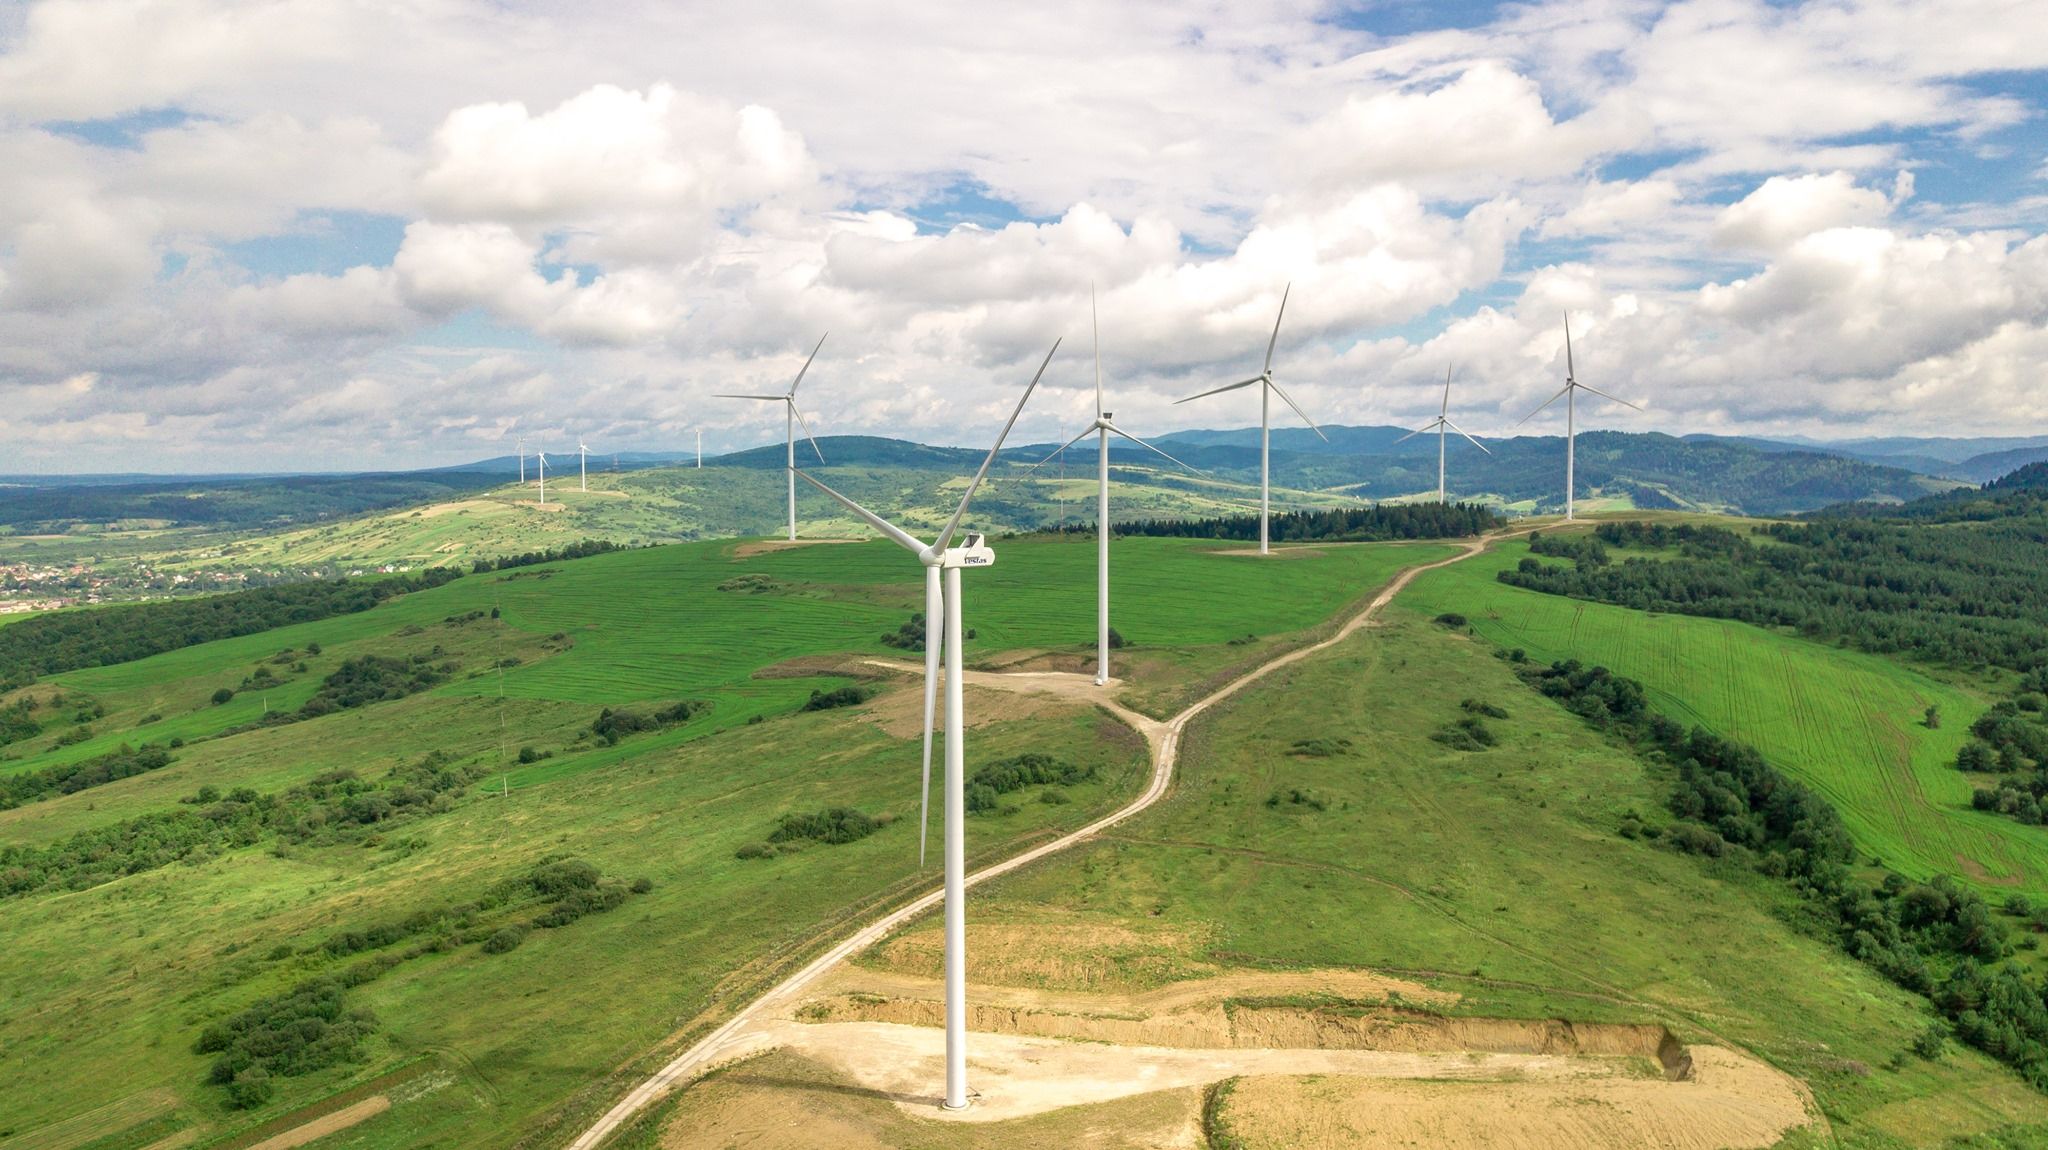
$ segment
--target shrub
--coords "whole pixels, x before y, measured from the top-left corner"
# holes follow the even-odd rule
[[[773,858],[779,853],[775,847],[763,842],[754,842],[743,845],[735,851],[735,858],[746,860],[769,858]]]
[[[529,745],[523,747],[519,750],[517,758],[520,764],[530,764],[540,760],[541,754],[537,749]]]
[[[865,702],[875,694],[875,688],[857,685],[847,685],[825,693],[814,689],[806,703],[801,707],[801,711],[818,711],[856,705]]]
[[[1327,810],[1327,801],[1313,791],[1295,787],[1273,790],[1264,804],[1270,809],[1278,809],[1284,806],[1297,806],[1319,811]]]
[[[779,817],[776,828],[768,837],[768,842],[774,844],[813,841],[836,845],[856,841],[881,829],[888,820],[871,817],[855,809],[841,806],[805,814],[785,814]]]
[[[235,691],[231,688],[223,686],[215,690],[211,696],[211,702],[215,705],[224,704],[233,698]]]
[[[1350,753],[1352,746],[1351,739],[1340,737],[1323,737],[1295,740],[1287,753],[1291,755],[1311,757],[1328,757]]]
[[[1096,768],[1079,766],[1042,753],[1033,752],[994,762],[976,770],[967,781],[966,809],[970,813],[987,813],[1000,809],[999,797],[1031,786],[1044,785],[1071,785],[1094,778]]]
[[[1510,716],[1506,710],[1495,704],[1476,698],[1466,698],[1460,704],[1462,709],[1472,714],[1495,719],[1506,719]]]
[[[1498,739],[1484,721],[1476,716],[1467,716],[1443,727],[1430,736],[1433,740],[1458,750],[1477,752],[1497,745]]]
[[[633,894],[644,894],[650,892],[653,888],[652,880],[644,876],[634,880],[630,888]]]
[[[1108,644],[1111,649],[1124,649],[1127,645],[1127,640],[1112,626],[1108,632]]]
[[[1464,615],[1453,612],[1446,612],[1435,617],[1434,622],[1440,625],[1450,628],[1462,628],[1468,625],[1468,620]]]
[[[497,954],[508,952],[518,947],[523,941],[526,935],[526,927],[515,925],[511,925],[502,928],[495,932],[482,944],[481,949],[484,953]]]
[[[1673,846],[1682,851],[1712,857],[1721,857],[1726,851],[1727,843],[1721,836],[1709,828],[1688,822],[1673,827],[1668,833],[1668,837]]]

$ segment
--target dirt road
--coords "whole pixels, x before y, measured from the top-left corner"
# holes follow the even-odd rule
[[[1172,782],[1181,736],[1188,723],[1215,704],[1276,671],[1341,642],[1371,621],[1416,575],[1468,559],[1484,551],[1488,539],[1466,541],[1461,552],[1449,558],[1404,569],[1328,639],[1280,655],[1236,678],[1162,723],[1117,705],[1111,699],[1117,683],[1096,687],[1089,676],[1079,674],[966,672],[966,683],[1025,692],[1052,692],[1106,706],[1143,734],[1152,747],[1153,769],[1145,790],[1124,807],[1069,834],[968,875],[964,883],[970,888],[1083,842],[1149,808],[1165,795]],[[827,972],[943,902],[943,888],[937,888],[860,929],[736,1012],[732,1018],[638,1085],[571,1143],[568,1150],[592,1150],[637,1112],[714,1066],[775,1044],[773,1021],[795,1005]]]

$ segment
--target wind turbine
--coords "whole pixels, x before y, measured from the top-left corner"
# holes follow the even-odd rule
[[[920,813],[920,866],[923,858],[931,760],[932,724],[941,650],[945,661],[944,764],[944,964],[946,1047],[945,1109],[958,1110],[966,1107],[964,845],[965,794],[961,569],[991,566],[995,557],[980,533],[967,532],[958,548],[951,545],[968,506],[1058,348],[1056,341],[941,533],[929,546],[808,474],[790,469],[914,555],[925,573],[926,641],[923,777]]]
[[[587,446],[579,437],[579,491],[587,493]]]
[[[1532,419],[1561,397],[1567,399],[1566,522],[1575,518],[1575,403],[1577,391],[1584,390],[1639,411],[1643,410],[1637,405],[1576,381],[1569,327],[1568,311],[1563,318],[1567,347],[1567,378],[1564,387],[1518,423],[1518,427]]]
[[[1033,467],[1046,463],[1092,433],[1098,433],[1098,664],[1095,680],[1096,685],[1106,684],[1110,674],[1109,569],[1110,518],[1109,507],[1109,436],[1115,434],[1156,453],[1188,471],[1198,471],[1151,444],[1127,433],[1113,423],[1112,413],[1105,411],[1100,359],[1099,328],[1095,312],[1094,294],[1091,288],[1091,324],[1095,337],[1096,418],[1088,427]]]
[[[696,469],[702,469],[702,432],[700,428],[695,431],[696,439]]]
[[[1439,440],[1439,476],[1438,495],[1440,503],[1447,503],[1445,481],[1445,448],[1446,430],[1454,430],[1484,452],[1491,454],[1482,444],[1448,419],[1447,411],[1451,377],[1451,369],[1447,367],[1444,395],[1438,418],[1394,442],[1399,443],[1432,430],[1437,432]]]
[[[802,426],[820,461],[824,462],[822,454],[795,401],[796,391],[826,337],[822,336],[795,378],[787,394],[721,394],[716,397],[782,402],[785,406],[786,428],[786,462],[788,485],[788,537],[793,543],[796,539],[796,471],[794,463],[794,431],[797,425]],[[701,433],[699,466],[701,467]]]
[[[538,506],[545,508],[545,469],[547,461],[544,450],[536,452],[539,486],[539,495]]]
[[[1178,400],[1177,404],[1254,385],[1261,385],[1261,501],[1259,554],[1269,554],[1270,495],[1270,395],[1277,394],[1327,443],[1327,437],[1320,429],[1285,392],[1273,378],[1272,361],[1278,333],[1291,287],[1291,282],[1284,291],[1278,315],[1260,375]]]
[[[523,486],[526,478],[525,469],[526,458],[524,454],[523,445],[523,434],[517,438],[517,447],[519,463],[519,483]]]

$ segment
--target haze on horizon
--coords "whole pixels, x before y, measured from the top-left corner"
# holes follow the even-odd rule
[[[1046,440],[1088,418],[1088,290],[1098,288],[1113,410],[1136,433],[1257,423],[1255,402],[1168,410],[1173,398],[1254,372],[1283,284],[1295,285],[1276,369],[1302,405],[1324,423],[1416,425],[1435,413],[1445,366],[1456,366],[1455,414],[1474,434],[1504,433],[1559,386],[1568,308],[1581,379],[1650,407],[1582,409],[1582,427],[1791,435],[2016,435],[2048,431],[2048,131],[2048,6],[2016,0],[1909,3],[1234,4],[1195,7],[1035,6],[964,16],[942,5],[864,13],[828,3],[741,13],[620,3],[598,18],[556,5],[324,0],[50,0],[0,9],[0,472],[319,470],[430,465],[508,453],[521,432],[555,450],[683,450],[701,425],[712,451],[780,438],[758,405],[709,400],[711,391],[783,388],[814,340],[833,332],[804,388],[815,430],[958,443],[987,439],[1053,335],[1068,341],[1017,435]],[[1523,430],[1561,431],[1555,408]]]

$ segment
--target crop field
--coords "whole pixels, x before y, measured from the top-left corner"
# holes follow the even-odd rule
[[[484,777],[426,815],[365,837],[216,848],[80,890],[0,900],[11,962],[1,972],[0,1147],[142,1146],[172,1136],[203,1146],[359,1087],[391,1108],[323,1145],[505,1144],[540,1130],[549,1140],[616,1089],[629,1061],[669,1034],[709,1019],[849,918],[933,881],[915,863],[916,737],[881,713],[916,714],[907,684],[853,709],[797,713],[810,690],[846,683],[831,665],[848,654],[918,658],[879,642],[922,604],[917,566],[886,542],[762,548],[728,541],[653,548],[471,576],[361,612],[51,677],[29,688],[49,729],[0,750],[0,774],[35,770],[146,741],[181,741],[164,768],[0,811],[0,842],[34,848],[181,808],[204,787],[276,793],[344,768],[370,779],[434,751]],[[557,854],[586,859],[619,879],[651,882],[617,910],[535,935],[507,954],[482,954],[474,938],[414,955],[348,995],[382,1022],[356,1062],[278,1081],[277,1098],[251,1111],[228,1110],[193,1043],[200,1029],[264,997],[350,965],[321,951],[323,938],[465,901]],[[1117,616],[1162,697],[1217,668],[1285,645],[1375,589],[1398,567],[1446,553],[1444,544],[1307,547],[1263,563],[1231,545],[1149,538],[1118,542]],[[1094,770],[1042,803],[1031,791],[972,822],[969,850],[988,858],[1093,816],[1137,785],[1146,757],[1129,729],[1075,704],[1024,704],[973,690],[975,761],[1036,750]],[[998,540],[998,567],[966,576],[972,659],[1092,645],[1094,547],[1078,540]],[[450,681],[414,695],[281,726],[260,726],[264,712],[298,708],[343,660],[366,653],[454,662]],[[868,838],[763,858],[734,857],[774,829],[777,817],[844,804],[886,823]],[[608,746],[588,729],[602,706],[660,706],[684,698],[711,702],[708,714]]]
[[[969,953],[973,983],[1101,996],[1106,1019],[1128,1018],[1147,989],[1195,979],[1324,973],[1332,985],[1378,972],[1460,996],[1450,1015],[1665,1024],[1684,1041],[1742,1048],[1806,1082],[1833,1133],[1799,1132],[1784,1146],[1865,1149],[2041,1146],[2048,1136],[2048,1100],[1994,1062],[1954,1044],[1936,1061],[1907,1050],[1929,1021],[1925,1004],[1798,927],[1785,889],[1738,866],[1715,865],[1615,831],[1631,810],[1657,822],[1668,781],[1517,680],[1491,649],[1408,610],[1250,688],[1192,726],[1174,794],[1097,843],[980,888],[969,930],[1016,943]],[[737,1131],[700,1107],[726,1105],[742,1079],[753,1107],[820,1095],[777,1086],[818,1072],[750,1074],[676,1104],[675,1129]],[[1475,697],[1506,711],[1489,750],[1454,750],[1429,736],[1467,714],[1460,701]],[[914,933],[870,955],[869,966],[924,975],[933,942]],[[1023,1122],[977,1126],[976,1147],[1030,1146],[1034,1128]],[[1244,1131],[1264,1121],[1253,1092],[1230,1115]],[[1357,1003],[1310,994],[1284,1002],[1343,1013]],[[908,1141],[914,1123],[882,1125]]]
[[[1421,577],[1400,602],[1405,609],[1425,617],[1448,611],[1464,614],[1484,639],[1545,662],[1572,657],[1643,681],[1661,710],[1757,747],[1771,762],[1825,794],[1836,806],[1863,851],[1913,878],[1944,872],[1972,883],[1996,899],[2019,890],[2036,897],[2048,892],[2048,843],[2037,829],[1970,808],[1971,783],[1950,765],[1987,702],[1975,692],[1886,659],[1725,620],[1651,614],[1512,588],[1495,581],[1494,573],[1528,554],[1524,543],[1503,544],[1483,557]],[[1944,719],[1938,730],[1923,725],[1927,707],[1938,706]]]

